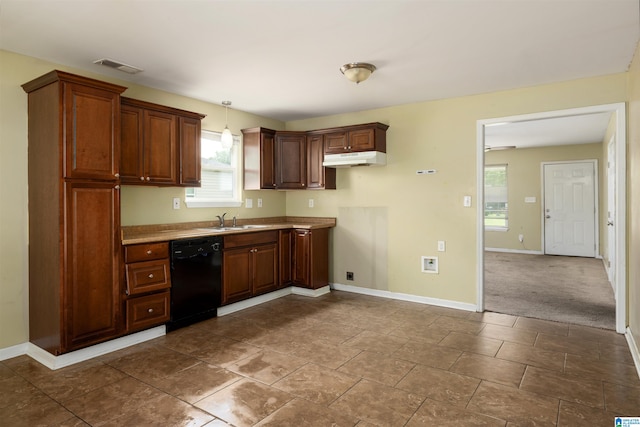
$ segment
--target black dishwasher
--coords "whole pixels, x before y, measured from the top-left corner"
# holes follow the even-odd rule
[[[217,310],[221,302],[221,286],[222,252],[223,239],[219,236],[170,241],[171,265],[171,297],[170,320],[167,324],[167,331],[171,331],[217,315]]]

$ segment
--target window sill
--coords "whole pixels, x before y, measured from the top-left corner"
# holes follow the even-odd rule
[[[185,203],[188,208],[197,208],[220,207],[241,207],[243,202],[239,201],[217,201],[202,199],[185,199]]]
[[[503,232],[507,232],[509,229],[508,227],[490,226],[486,226],[484,227],[485,231]]]

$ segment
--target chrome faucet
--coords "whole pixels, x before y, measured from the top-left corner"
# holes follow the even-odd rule
[[[219,227],[222,228],[223,228],[225,224],[224,221],[224,217],[225,219],[226,212],[221,215],[219,215],[215,216],[219,219]]]

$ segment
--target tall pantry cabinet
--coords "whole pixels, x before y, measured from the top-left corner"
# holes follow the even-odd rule
[[[119,190],[120,127],[120,94],[127,88],[58,71],[53,71],[22,86],[28,94],[29,226],[29,291],[30,341],[55,355],[91,345],[122,334],[122,315],[119,288],[120,237],[119,232],[120,201]]]

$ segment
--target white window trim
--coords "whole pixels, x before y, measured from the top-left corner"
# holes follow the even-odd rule
[[[234,141],[237,151],[238,149],[236,171],[237,169],[237,194],[238,200],[223,200],[219,199],[195,198],[186,197],[186,190],[185,188],[184,202],[187,208],[198,208],[221,207],[242,207],[242,166],[241,145],[240,138],[233,134]],[[201,132],[207,132],[217,134],[221,134],[218,132],[204,130]]]

